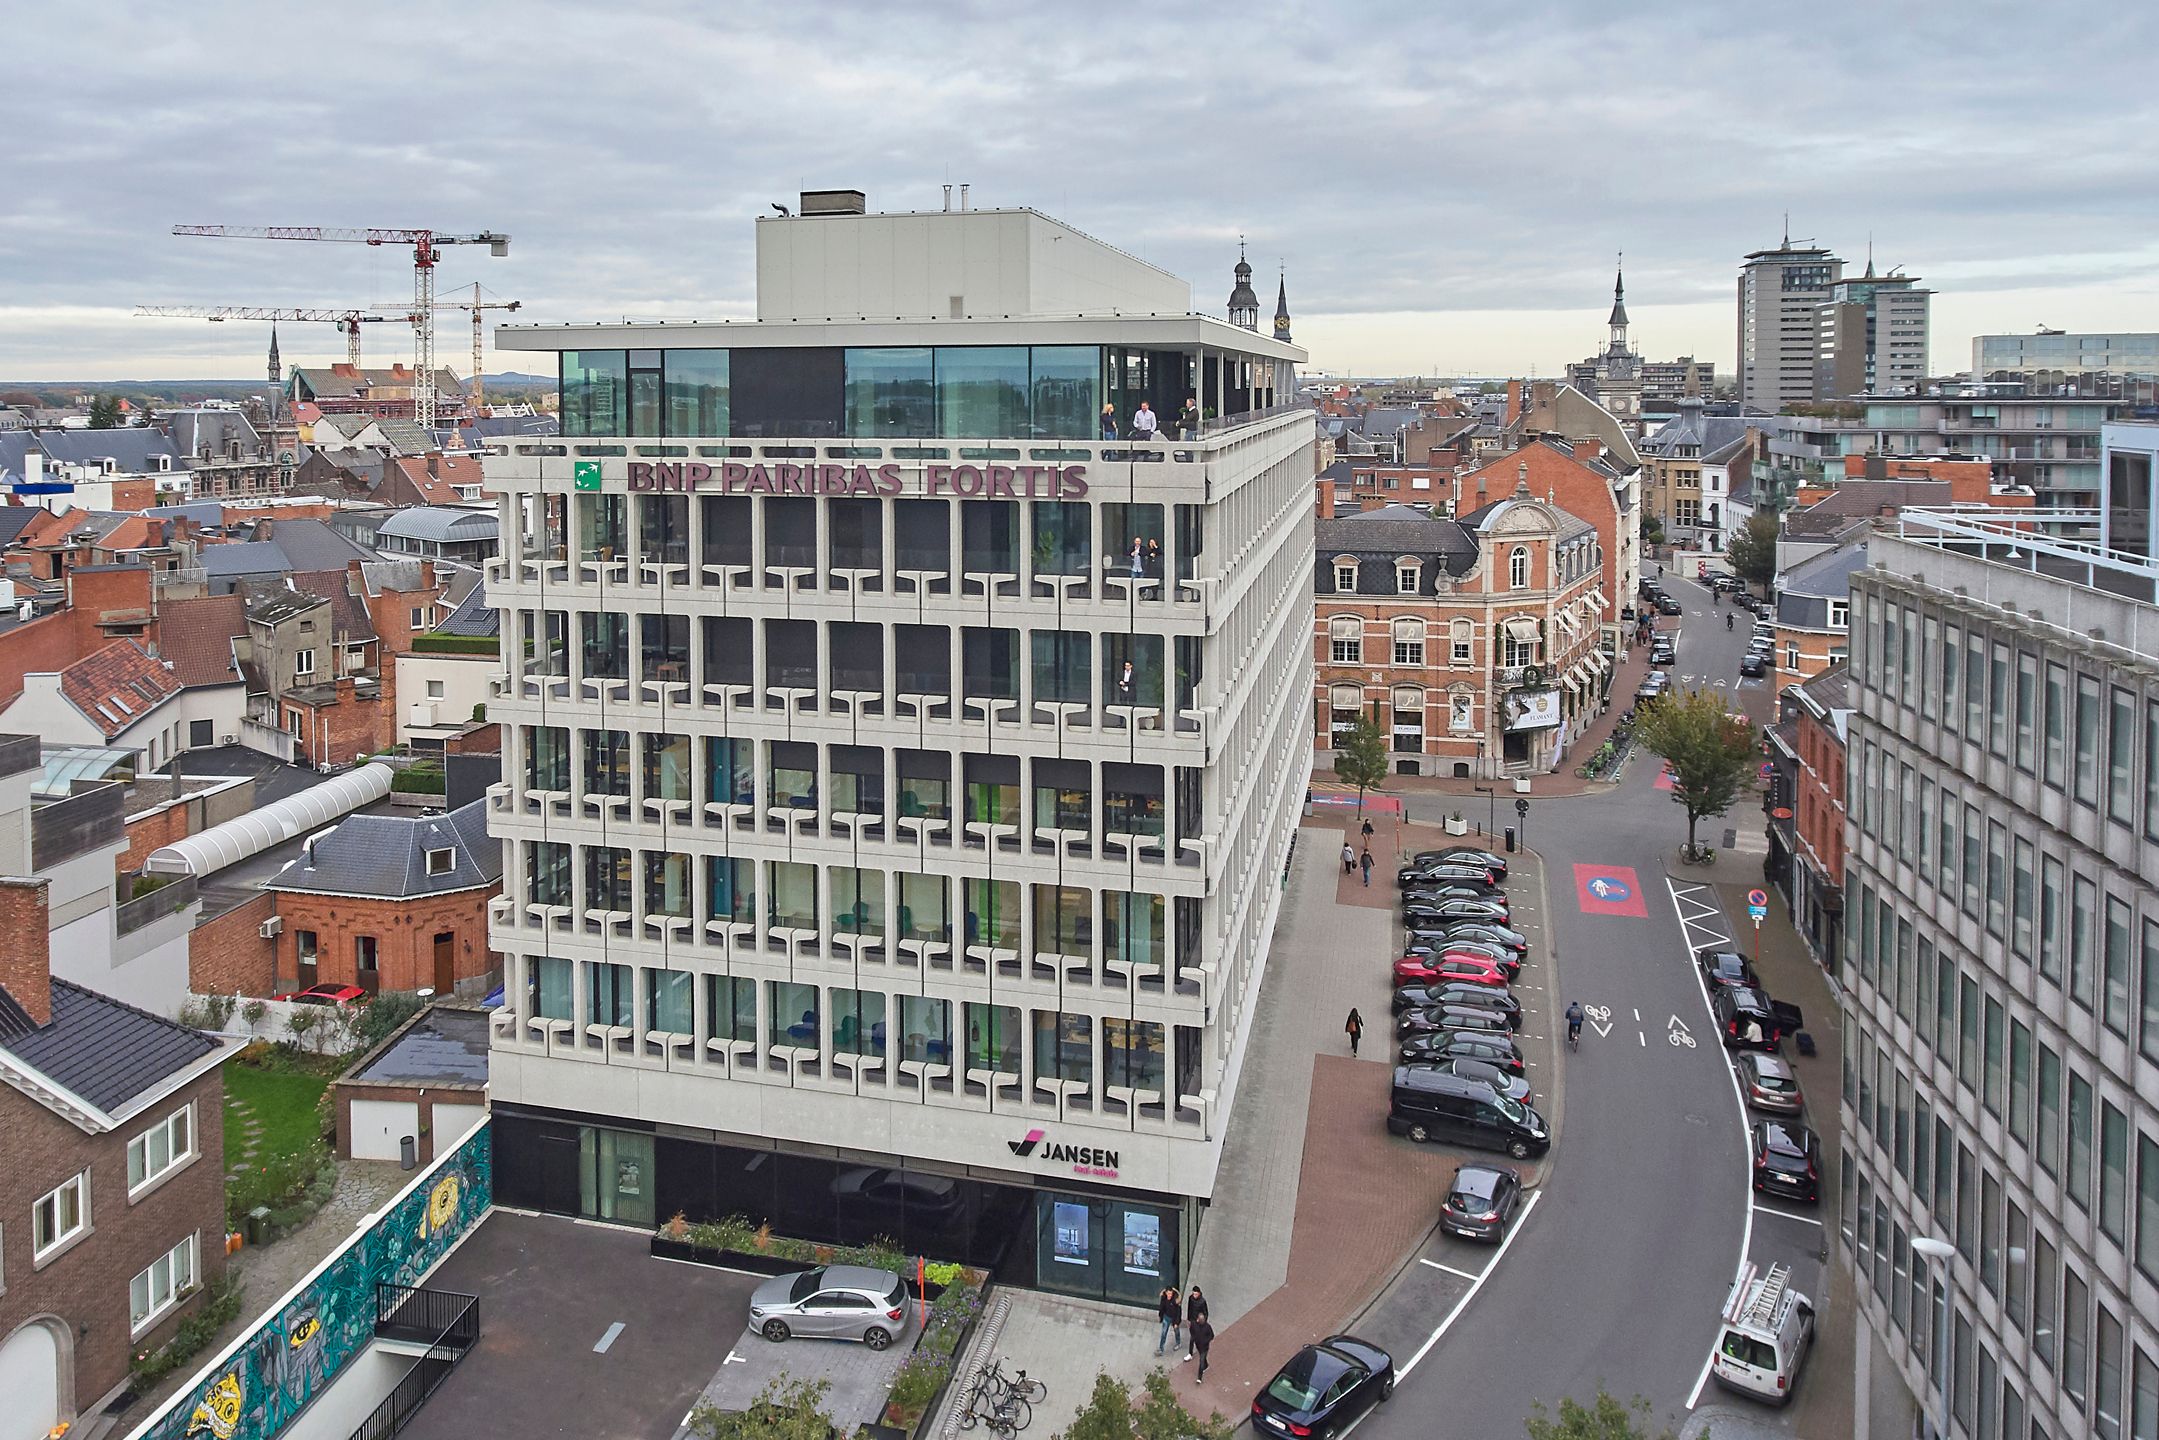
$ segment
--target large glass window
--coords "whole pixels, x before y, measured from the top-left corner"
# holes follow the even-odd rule
[[[1020,1012],[1017,1007],[969,1002],[962,1007],[966,1030],[966,1056],[968,1069],[1017,1075],[1021,1062],[1021,1027]]]
[[[756,1041],[757,981],[751,978],[707,975],[707,1038],[752,1042]]]
[[[2131,908],[2126,901],[2110,895],[2106,899],[2102,954],[2102,1019],[2107,1029],[2126,1038],[2128,1032],[2129,978],[2131,962]]]
[[[1109,1086],[1129,1087],[1143,1103],[1156,1103],[1162,1092],[1165,1073],[1164,1031],[1161,1023],[1106,1016],[1103,1021],[1105,1082]]]
[[[1090,346],[1037,346],[1030,350],[1032,417],[1029,433],[1038,438],[1094,439],[1101,405],[1099,350]]]
[[[626,433],[628,375],[627,352],[619,351],[565,351],[560,354],[559,390],[560,398],[560,432],[564,437],[619,436]]]
[[[1074,1081],[1084,1086],[1091,1086],[1093,1071],[1093,1019],[1089,1015],[1036,1010],[1033,1014],[1033,1071],[1036,1079]]]
[[[749,348],[731,353],[729,365],[730,429],[739,436],[810,439],[837,438],[844,419],[844,352],[836,347]]]
[[[648,1011],[646,1028],[673,1035],[694,1036],[694,987],[696,978],[691,972],[648,968],[646,972],[648,988]]]
[[[2067,1149],[2064,1178],[2064,1192],[2069,1200],[2081,1208],[2089,1208],[2090,1197],[2093,1126],[2093,1088],[2090,1082],[2072,1070],[2069,1075]]]
[[[2159,1281],[2159,1142],[2140,1131],[2137,1140],[2137,1197],[2135,1223],[2134,1253],[2136,1266],[2148,1279]]]
[[[2126,1244],[2128,1160],[2128,1129],[2126,1116],[2111,1103],[2101,1102],[2100,1150],[2099,1220],[2102,1231],[2118,1245]]]
[[[2061,1062],[2058,1054],[2043,1042],[2039,1045],[2037,1116],[2035,1139],[2035,1157],[2043,1170],[2050,1175],[2059,1175],[2060,1151]]]
[[[899,998],[903,1048],[901,1058],[905,1060],[949,1065],[952,1057],[950,1028],[951,1006],[948,1000],[918,995],[904,995]]]
[[[729,434],[729,351],[722,349],[670,350],[665,354],[666,435],[687,437],[715,437]]]
[[[956,438],[1016,438],[1028,434],[1029,354],[1025,347],[983,347],[939,347],[935,357],[938,434]]]
[[[845,433],[851,437],[926,437],[938,434],[936,394],[932,351],[927,347],[858,347],[845,351]]]
[[[629,376],[628,395],[628,434],[640,437],[658,437],[661,433],[662,397],[661,352],[657,350],[633,350],[628,353]]]
[[[833,1022],[833,1045],[835,1053],[880,1058],[886,1054],[887,1033],[886,1018],[887,997],[883,992],[835,988],[830,993]]]

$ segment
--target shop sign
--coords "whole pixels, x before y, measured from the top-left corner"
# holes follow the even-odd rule
[[[1029,1130],[1021,1140],[1006,1142],[1009,1150],[1020,1159],[1038,1158],[1045,1168],[1061,1165],[1069,1166],[1071,1173],[1100,1178],[1115,1178],[1119,1172],[1120,1155],[1118,1151],[1108,1148],[1057,1143],[1043,1144],[1047,1133],[1038,1128]]]
[[[894,496],[906,493],[943,498],[1078,500],[1088,495],[1087,465],[1028,465],[924,464],[913,474],[901,464],[774,464],[631,461],[625,466],[626,488],[632,492],[716,490],[721,493],[802,496]],[[577,462],[576,489],[598,489],[598,462]]]
[[[1505,721],[1505,729],[1511,732],[1555,727],[1561,722],[1561,698],[1558,689],[1510,691],[1502,697],[1502,711]]]

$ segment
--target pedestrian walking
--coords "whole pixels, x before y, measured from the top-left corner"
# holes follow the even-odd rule
[[[1100,420],[1101,439],[1105,441],[1115,441],[1118,437],[1113,404],[1105,403],[1101,411]]]
[[[1188,1339],[1188,1352],[1185,1358],[1189,1361],[1200,1351],[1199,1339],[1201,1328],[1207,1321],[1208,1305],[1205,1297],[1199,1286],[1193,1285],[1187,1292],[1185,1306],[1185,1326]],[[1207,1339],[1211,1341],[1213,1333],[1209,1325],[1206,1330]]]
[[[1357,1058],[1364,1023],[1358,1008],[1352,1007],[1345,1023],[1345,1032],[1348,1036],[1352,1057]]]
[[[1192,1348],[1198,1362],[1195,1379],[1203,1381],[1209,1364],[1211,1343],[1214,1336],[1213,1328],[1203,1313],[1198,1319],[1190,1321],[1188,1327],[1192,1341]]]
[[[1356,864],[1356,853],[1352,845],[1345,841],[1342,850],[1342,858],[1345,874],[1351,874],[1355,872]]]
[[[1133,418],[1132,425],[1132,435],[1134,440],[1151,442],[1156,438],[1159,427],[1159,422],[1148,401],[1142,400]]]
[[[1368,817],[1361,822],[1361,833],[1367,847],[1374,834],[1374,826]]]
[[[1157,1356],[1163,1354],[1167,1345],[1173,1340],[1181,1344],[1183,1331],[1181,1298],[1176,1287],[1172,1285],[1164,1289],[1158,1297],[1158,1317],[1160,1328],[1158,1337]]]
[[[1369,888],[1370,876],[1373,866],[1373,857],[1368,847],[1362,852],[1359,862],[1364,887]]]

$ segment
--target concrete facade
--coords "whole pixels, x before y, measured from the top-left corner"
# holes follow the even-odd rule
[[[1821,306],[1830,298],[1834,284],[1841,277],[1843,262],[1825,249],[1804,245],[1794,246],[1787,236],[1780,248],[1747,254],[1737,282],[1737,397],[1741,403],[1772,411],[1816,398]]]
[[[2159,795],[2159,576],[2146,561],[2113,562],[2005,522],[1989,537],[1978,521],[1905,516],[1902,535],[1877,535],[1854,588],[1847,890],[1851,898],[1845,974],[1841,1261],[1854,1269],[1863,1335],[1930,1416],[1946,1388],[1954,1436],[2046,1435],[2125,1435],[2148,1423],[2159,1382]],[[1954,1247],[1944,1264],[1914,1251],[1922,1237]],[[1953,1319],[1946,1348],[1938,1318],[1946,1293]]]

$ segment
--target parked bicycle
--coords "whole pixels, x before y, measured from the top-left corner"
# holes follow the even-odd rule
[[[971,1429],[979,1422],[986,1422],[993,1432],[1007,1437],[1027,1428],[1031,1420],[1031,1406],[1046,1399],[1047,1389],[1045,1382],[1029,1378],[1023,1368],[1009,1378],[1003,1372],[1002,1359],[989,1362],[977,1375],[959,1419],[960,1428]]]
[[[1704,845],[1683,845],[1680,854],[1683,863],[1694,865],[1709,865],[1714,863],[1717,851],[1712,847]]]

